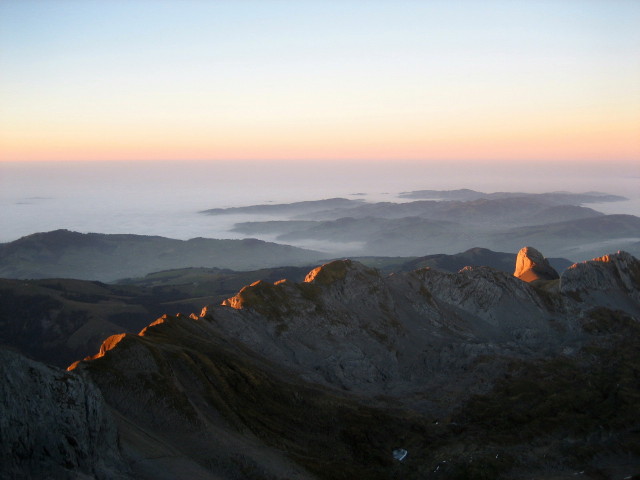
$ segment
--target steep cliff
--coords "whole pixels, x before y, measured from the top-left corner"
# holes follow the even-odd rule
[[[560,290],[563,294],[580,300],[583,304],[601,306],[616,309],[620,309],[635,315],[640,314],[640,261],[626,252],[620,251],[616,253],[596,258],[590,261],[575,264],[564,272],[560,280]]]
[[[0,408],[0,478],[106,479],[129,479],[129,470],[119,451],[116,426],[99,390],[85,375],[67,372],[32,361],[16,353],[4,349],[0,349]]]

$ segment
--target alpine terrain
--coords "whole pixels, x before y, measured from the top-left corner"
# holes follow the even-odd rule
[[[454,273],[427,267],[387,275],[353,260],[337,260],[312,269],[302,281],[255,281],[219,304],[207,305],[200,314],[164,315],[136,334],[117,334],[106,339],[96,354],[71,364],[67,372],[35,363],[9,351],[3,353],[2,417],[0,477],[37,478],[49,471],[55,478],[228,479],[565,479],[638,478],[640,467],[640,260],[622,251],[573,265],[559,275],[539,251],[527,246],[517,254],[513,274],[482,266],[466,267]]]

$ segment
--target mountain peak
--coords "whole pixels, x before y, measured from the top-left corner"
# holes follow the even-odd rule
[[[222,302],[222,306],[227,306],[238,310],[249,307],[259,310],[263,307],[270,304],[279,304],[284,298],[285,294],[283,290],[284,282],[278,282],[274,284],[262,280],[258,280],[243,288],[234,296],[227,299]]]
[[[310,283],[318,285],[330,285],[343,280],[352,275],[357,277],[362,275],[369,276],[378,276],[377,270],[368,267],[358,262],[347,259],[332,261],[315,268],[308,273],[304,280],[305,283]]]
[[[119,334],[113,335],[105,339],[101,345],[98,353],[92,356],[87,357],[84,359],[85,361],[92,360],[102,357],[106,354],[107,351],[111,350],[123,340],[128,334],[123,333]],[[74,370],[78,365],[81,361],[76,361],[70,365],[66,370],[70,371]]]
[[[315,268],[308,273],[304,280],[305,283],[330,284],[338,280],[342,280],[346,277],[347,271],[354,263],[350,260],[347,259],[343,260],[339,260],[333,261]]]
[[[518,252],[515,267],[514,276],[528,283],[538,280],[551,280],[558,279],[559,275],[544,256],[536,249],[529,246],[525,246]]]
[[[568,293],[599,301],[605,305],[620,308],[620,303],[617,297],[619,292],[624,292],[637,302],[640,302],[640,261],[625,251],[618,251],[617,253],[601,256],[589,261],[574,264],[563,273],[560,283],[560,289],[562,293]],[[637,304],[633,310],[640,312]]]

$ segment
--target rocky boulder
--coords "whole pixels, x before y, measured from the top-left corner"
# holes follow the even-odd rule
[[[529,246],[525,246],[517,254],[514,276],[526,282],[533,282],[539,280],[554,280],[559,278],[559,275],[544,256],[536,249]]]

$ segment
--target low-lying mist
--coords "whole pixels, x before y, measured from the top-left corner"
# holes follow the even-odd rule
[[[640,173],[635,165],[608,163],[520,163],[438,162],[322,161],[304,162],[243,161],[215,162],[161,162],[0,162],[0,242],[8,242],[32,233],[63,228],[80,232],[125,233],[163,236],[180,239],[199,237],[216,238],[241,238],[249,236],[232,230],[234,223],[283,219],[277,216],[245,215],[235,217],[201,215],[201,210],[258,204],[283,203],[337,197],[374,202],[406,202],[410,200],[397,197],[402,192],[425,189],[443,190],[467,188],[485,192],[507,191],[540,192],[563,190],[575,192],[600,191],[628,196],[629,201],[588,205],[603,213],[640,214]],[[311,239],[290,242],[302,246],[319,248],[335,253],[355,253],[359,240],[353,242]]]

